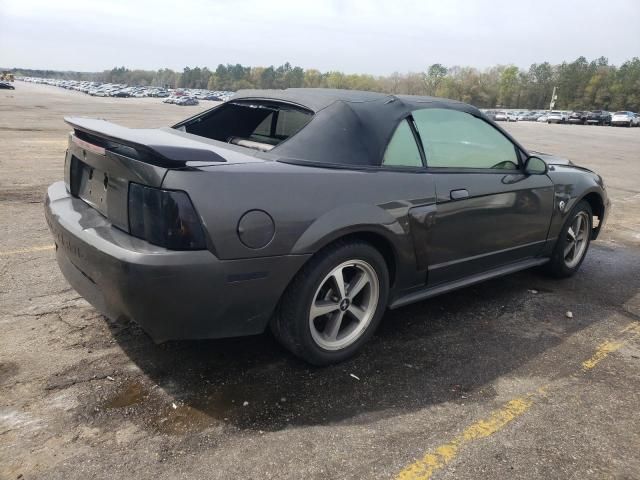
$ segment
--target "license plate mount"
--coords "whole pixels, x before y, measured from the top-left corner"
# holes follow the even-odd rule
[[[107,200],[109,188],[109,178],[107,173],[99,169],[95,168],[80,161],[78,166],[77,173],[78,177],[77,182],[77,195],[83,200],[104,215],[107,213]]]

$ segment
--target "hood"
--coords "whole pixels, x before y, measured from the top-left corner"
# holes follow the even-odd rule
[[[569,160],[565,158],[559,157],[551,154],[540,152],[534,151],[530,151],[529,153],[541,159],[548,165],[558,165],[577,166]]]
[[[568,159],[545,153],[532,151],[529,151],[530,154],[535,156],[543,160],[549,167],[556,166],[564,166],[573,168],[581,170],[587,172],[596,173],[591,170],[585,167],[583,167],[574,163]],[[551,167],[550,170],[554,170]]]

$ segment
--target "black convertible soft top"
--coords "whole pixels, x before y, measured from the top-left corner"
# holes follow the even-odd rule
[[[476,108],[458,101],[432,97],[387,94],[363,91],[331,89],[291,88],[284,90],[240,90],[230,101],[268,100],[288,103],[313,111],[315,115],[312,121],[295,135],[272,150],[268,155],[284,161],[342,165],[377,166],[381,164],[385,149],[398,124],[414,110],[426,108],[442,108],[459,110],[484,118],[483,114]]]

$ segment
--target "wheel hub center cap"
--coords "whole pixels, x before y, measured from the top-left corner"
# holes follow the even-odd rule
[[[344,312],[345,311],[349,308],[350,304],[350,302],[348,298],[344,298],[340,301],[339,306],[340,310]]]

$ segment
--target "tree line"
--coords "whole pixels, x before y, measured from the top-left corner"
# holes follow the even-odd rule
[[[338,71],[322,72],[315,69],[306,69],[286,63],[280,66],[254,67],[239,65],[221,64],[214,70],[204,67],[185,67],[181,73],[170,69],[150,70],[131,70],[124,67],[93,73],[14,69],[12,71],[19,75],[156,86],[175,88],[201,88],[233,91],[250,88],[278,89],[296,87],[357,89],[397,94],[428,95],[454,99],[485,108],[512,108],[545,109],[549,107],[553,88],[557,87],[557,101],[554,108],[592,110],[596,109],[640,111],[640,58],[635,57],[619,66],[612,65],[603,57],[590,61],[581,56],[574,61],[553,65],[548,62],[534,63],[526,70],[513,65],[500,65],[482,70],[476,68],[433,64],[423,72],[393,73],[387,76],[376,76],[365,74],[346,74]]]

